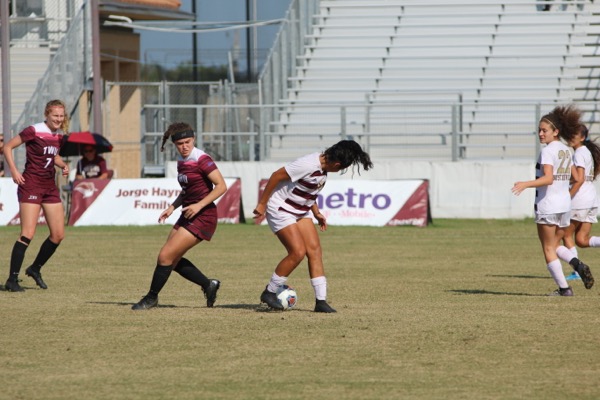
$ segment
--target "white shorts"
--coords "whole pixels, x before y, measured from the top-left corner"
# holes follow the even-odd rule
[[[571,220],[582,222],[591,223],[597,223],[597,216],[598,208],[590,208],[588,209],[577,209],[571,210]]]
[[[308,212],[301,216],[296,216],[284,211],[276,210],[272,209],[268,206],[266,214],[266,218],[269,226],[273,233],[276,233],[282,229],[290,225],[295,223],[299,220],[303,218],[312,218],[312,213]]]
[[[537,212],[535,214],[535,220],[536,224],[552,225],[556,225],[562,228],[568,227],[570,224],[571,214],[570,212],[550,214],[541,214]]]

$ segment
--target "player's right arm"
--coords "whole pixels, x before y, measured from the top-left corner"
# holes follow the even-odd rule
[[[13,181],[14,182],[19,185],[25,184],[25,180],[21,174],[16,167],[14,161],[13,154],[12,150],[17,147],[24,143],[20,135],[15,135],[9,142],[5,144],[3,152],[5,160],[9,167]]]
[[[525,189],[530,188],[534,188],[544,186],[548,186],[552,184],[554,180],[553,173],[553,166],[549,164],[543,164],[543,175],[539,177],[534,180],[517,182],[513,185],[512,192],[516,195],[520,195]]]
[[[183,195],[181,192],[176,199],[174,201],[167,209],[162,212],[158,220],[159,223],[163,223],[174,211],[176,208],[180,207],[183,201]]]
[[[273,173],[269,179],[261,196],[257,205],[253,211],[255,218],[265,215],[266,208],[268,201],[276,187],[282,182],[292,180],[288,173],[284,167],[282,167]]]
[[[571,170],[571,183],[570,194],[571,198],[573,198],[585,181],[585,168],[581,167],[577,167],[574,165],[572,165]]]

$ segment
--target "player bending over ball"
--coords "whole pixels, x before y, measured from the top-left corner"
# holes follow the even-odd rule
[[[327,283],[324,271],[321,246],[318,233],[313,223],[312,216],[318,221],[321,231],[325,231],[327,226],[325,217],[320,213],[316,203],[317,195],[325,185],[328,173],[340,172],[353,165],[369,170],[373,165],[368,154],[364,152],[359,144],[351,140],[343,140],[325,150],[323,153],[315,153],[304,156],[279,169],[272,174],[254,211],[255,217],[266,216],[269,226],[289,253],[278,264],[268,284],[260,298],[261,302],[273,309],[283,310],[283,306],[277,300],[276,294],[277,288],[286,283],[288,277],[306,256],[308,260],[309,273],[316,298],[315,312],[333,313],[337,311],[326,302],[327,292]]]
[[[195,147],[195,133],[189,124],[179,122],[171,124],[163,136],[161,151],[163,151],[166,142],[170,137],[179,153],[177,161],[178,180],[182,189],[181,193],[169,207],[161,213],[158,222],[163,223],[177,207],[182,206],[181,214],[160,251],[148,294],[132,307],[133,310],[149,309],[158,305],[158,294],[164,286],[173,270],[186,279],[202,287],[207,303],[207,307],[212,307],[216,299],[217,292],[220,286],[220,281],[208,278],[190,261],[183,257],[187,251],[203,240],[210,241],[217,227],[217,209],[214,201],[224,194],[227,189],[225,181],[212,158],[203,151]]]

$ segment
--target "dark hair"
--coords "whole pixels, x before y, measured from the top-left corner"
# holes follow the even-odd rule
[[[323,153],[327,162],[340,162],[342,169],[346,169],[352,165],[356,165],[358,167],[358,171],[360,174],[360,165],[362,165],[364,170],[368,170],[372,168],[373,164],[368,153],[364,152],[360,145],[356,142],[352,140],[343,140],[326,149]]]
[[[179,132],[182,132],[188,130],[192,130],[193,132],[193,128],[189,124],[182,122],[175,122],[171,124],[170,124],[165,132],[164,132],[162,140],[161,148],[161,152],[164,151],[165,144],[169,138],[170,137],[175,134]]]
[[[600,146],[596,142],[589,139],[589,132],[588,128],[584,124],[580,124],[579,132],[584,138],[583,144],[590,152],[592,156],[594,170],[593,171],[594,180],[600,173]]]
[[[580,126],[581,112],[575,105],[569,105],[567,106],[557,106],[550,113],[543,116],[540,121],[544,121],[550,123],[558,132],[559,137],[563,139],[567,142],[570,142],[575,135],[579,132]]]

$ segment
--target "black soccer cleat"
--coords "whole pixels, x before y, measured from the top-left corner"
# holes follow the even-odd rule
[[[586,289],[590,289],[593,287],[594,283],[594,279],[591,273],[589,266],[585,264],[579,260],[578,264],[575,267],[576,272],[578,273]]]
[[[276,294],[269,291],[268,291],[266,287],[265,289],[261,295],[260,299],[261,303],[265,303],[269,308],[277,310],[284,310],[284,308],[279,302]]]
[[[560,288],[560,286],[558,289],[548,294],[548,296],[563,296],[568,297],[575,296],[571,287],[564,288]]]
[[[220,281],[215,279],[211,279],[208,287],[205,291],[203,288],[205,299],[206,297],[207,303],[207,307],[209,308],[213,307],[217,297],[217,291],[219,290],[220,286]]]
[[[132,306],[132,310],[146,310],[158,306],[158,297],[151,297],[147,295],[146,296],[142,298],[139,302]]]
[[[34,279],[35,283],[42,289],[46,289],[48,288],[44,281],[43,282],[42,276],[40,272],[35,270],[30,266],[30,267],[26,269],[25,274],[30,277]]]
[[[12,280],[10,279],[6,281],[5,286],[5,291],[12,292],[24,292],[24,290],[19,284],[17,280]]]
[[[316,300],[316,304],[315,307],[314,312],[329,313],[336,313],[337,311],[330,306],[325,300]]]

